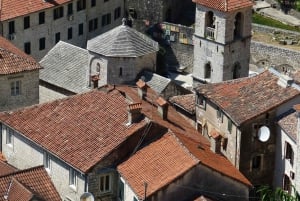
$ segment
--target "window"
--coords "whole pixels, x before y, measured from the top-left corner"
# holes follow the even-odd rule
[[[14,21],[10,21],[9,24],[9,34],[11,34],[15,33],[15,22]]]
[[[285,157],[288,161],[289,159],[290,164],[293,165],[294,155],[294,154],[293,150],[291,146],[287,141],[285,144]]]
[[[102,15],[102,26],[105,26],[110,24],[111,22],[111,15],[109,12],[108,14]]]
[[[229,132],[230,134],[232,131],[232,122],[229,118],[228,121],[227,129]]]
[[[45,12],[40,12],[39,15],[39,24],[44,24],[45,22]]]
[[[44,166],[47,171],[50,172],[51,168],[51,159],[50,155],[46,152],[44,152],[44,156],[43,161]]]
[[[217,118],[222,124],[223,120],[223,115],[222,111],[218,106],[217,109]]]
[[[118,19],[119,17],[120,19],[121,13],[121,7],[119,7],[115,9],[114,12],[114,20]]]
[[[70,168],[69,171],[69,185],[73,187],[76,187],[77,183],[77,179],[76,172],[74,169]]]
[[[124,201],[124,182],[121,180],[119,180],[119,191],[118,196],[120,201]]]
[[[12,145],[13,141],[13,130],[9,128],[7,128],[6,133],[6,144],[11,145]]]
[[[57,32],[55,35],[55,43],[58,43],[60,40],[60,32]]]
[[[261,168],[261,164],[262,156],[261,155],[257,155],[253,157],[252,160],[252,170],[260,170]]]
[[[234,25],[234,29],[232,30],[234,30],[233,35],[234,33],[234,39],[237,39],[241,37],[242,35],[242,20],[243,18],[242,13],[239,12],[235,17]]]
[[[67,36],[68,40],[72,39],[72,37],[73,31],[71,26],[69,29],[68,27],[68,38]]]
[[[54,20],[58,19],[63,17],[63,11],[64,13],[63,9],[64,11],[63,7],[57,7],[59,8],[55,8],[53,11],[53,16]]]
[[[205,66],[205,71],[204,78],[206,79],[210,79],[211,77],[211,70],[212,72],[210,63],[207,63]]]
[[[198,94],[197,93],[196,100],[197,105],[199,105],[201,107],[203,107],[201,108],[205,110],[206,108],[206,101],[204,97],[202,95]]]
[[[24,42],[24,51],[26,54],[30,54],[31,52],[31,43],[30,42],[26,42],[25,44]]]
[[[85,9],[86,7],[86,0],[78,0],[77,3],[77,11],[80,11]]]
[[[120,68],[119,69],[119,77],[122,77],[123,73],[122,67]]]
[[[97,6],[96,5],[96,0],[91,0],[91,7]]]
[[[11,82],[11,96],[17,96],[21,94],[21,81],[17,80],[19,81],[15,81]]]
[[[284,175],[283,182],[283,190],[288,192],[290,194],[292,189],[291,186],[292,188],[290,178],[286,175]]]
[[[67,7],[67,13],[68,15],[72,15],[73,13],[73,3],[69,3]]]
[[[26,16],[25,18],[24,16],[24,29],[28,29],[30,26],[30,16]]]
[[[98,19],[96,18],[89,21],[89,32],[95,31],[97,29],[98,23]]]
[[[236,79],[240,77],[240,75],[241,67],[239,63],[238,62],[234,65],[233,70],[233,79]]]
[[[40,38],[39,41],[39,50],[44,50],[45,48],[45,38]]]
[[[83,35],[83,24],[81,24],[83,23],[79,24],[78,29],[78,35]]]
[[[111,183],[110,175],[107,174],[107,175],[100,176],[100,193],[104,193],[112,191],[111,190],[111,186],[110,181]]]

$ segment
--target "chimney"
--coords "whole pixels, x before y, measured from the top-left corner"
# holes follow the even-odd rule
[[[130,124],[135,123],[137,122],[141,119],[142,115],[141,111],[142,107],[142,104],[140,103],[132,103],[134,104],[130,104],[127,106],[128,116],[128,125],[132,125]]]
[[[221,136],[219,132],[213,128],[210,133],[211,139],[210,137],[210,141],[211,147],[210,145],[211,150],[215,153],[220,153],[221,151]]]
[[[98,88],[99,75],[92,75],[91,78],[91,80],[93,84],[93,88]]]
[[[142,80],[140,78],[136,84],[138,88],[138,96],[142,99],[143,99],[147,92],[147,86],[145,82]]]
[[[159,114],[162,118],[163,119],[167,119],[168,105],[167,101],[165,100],[161,97],[159,97],[156,102],[157,102],[157,109]]]
[[[293,83],[294,80],[290,77],[286,75],[282,74],[281,73],[277,82],[278,85],[284,88],[290,87]]]

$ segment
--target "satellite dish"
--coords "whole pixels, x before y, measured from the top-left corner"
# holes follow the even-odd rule
[[[267,126],[263,126],[259,128],[258,133],[258,140],[262,142],[264,142],[268,141],[268,140],[270,137],[270,131],[268,127]]]
[[[80,197],[80,201],[94,201],[94,197],[91,193],[87,192],[83,193]]]

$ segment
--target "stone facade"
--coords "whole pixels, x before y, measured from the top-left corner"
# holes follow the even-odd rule
[[[0,75],[0,111],[16,109],[22,107],[31,105],[39,103],[39,70],[33,70],[35,71],[30,71],[12,74],[4,75]]]
[[[251,23],[252,11],[250,7],[230,12],[222,12],[204,7],[198,4],[197,4],[196,9],[194,43],[194,62],[193,75],[195,83],[211,82],[213,83],[236,78],[248,76],[250,56]]]
[[[104,1],[96,1],[96,6],[91,6],[91,1],[87,1],[86,8],[77,12],[76,5],[77,1],[74,0],[67,3],[33,13],[27,13],[30,18],[30,27],[24,30],[24,16],[20,16],[10,20],[1,21],[1,27],[0,31],[1,35],[8,39],[19,48],[25,51],[25,43],[29,43],[30,48],[30,52],[26,51],[37,60],[39,60],[57,43],[56,39],[62,40],[81,47],[86,47],[87,40],[107,31],[116,26],[121,24],[121,20],[123,15],[124,6],[124,2],[116,0]],[[53,18],[53,11],[59,7],[63,7],[63,16],[55,20]],[[43,24],[39,24],[39,12],[45,12],[45,21]],[[9,22],[14,21],[14,33],[9,34]],[[68,6],[72,3],[73,13],[68,15]],[[107,23],[102,22],[108,13],[110,20],[106,21]],[[44,37],[44,48],[41,48],[40,42]],[[80,25],[82,28],[82,34],[79,34]],[[120,13],[116,14],[116,9],[120,9]],[[95,25],[90,25],[90,23]]]

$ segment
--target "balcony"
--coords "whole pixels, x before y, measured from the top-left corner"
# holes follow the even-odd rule
[[[206,27],[205,32],[205,37],[213,40],[215,39],[214,35],[215,31],[215,29],[211,27]]]

